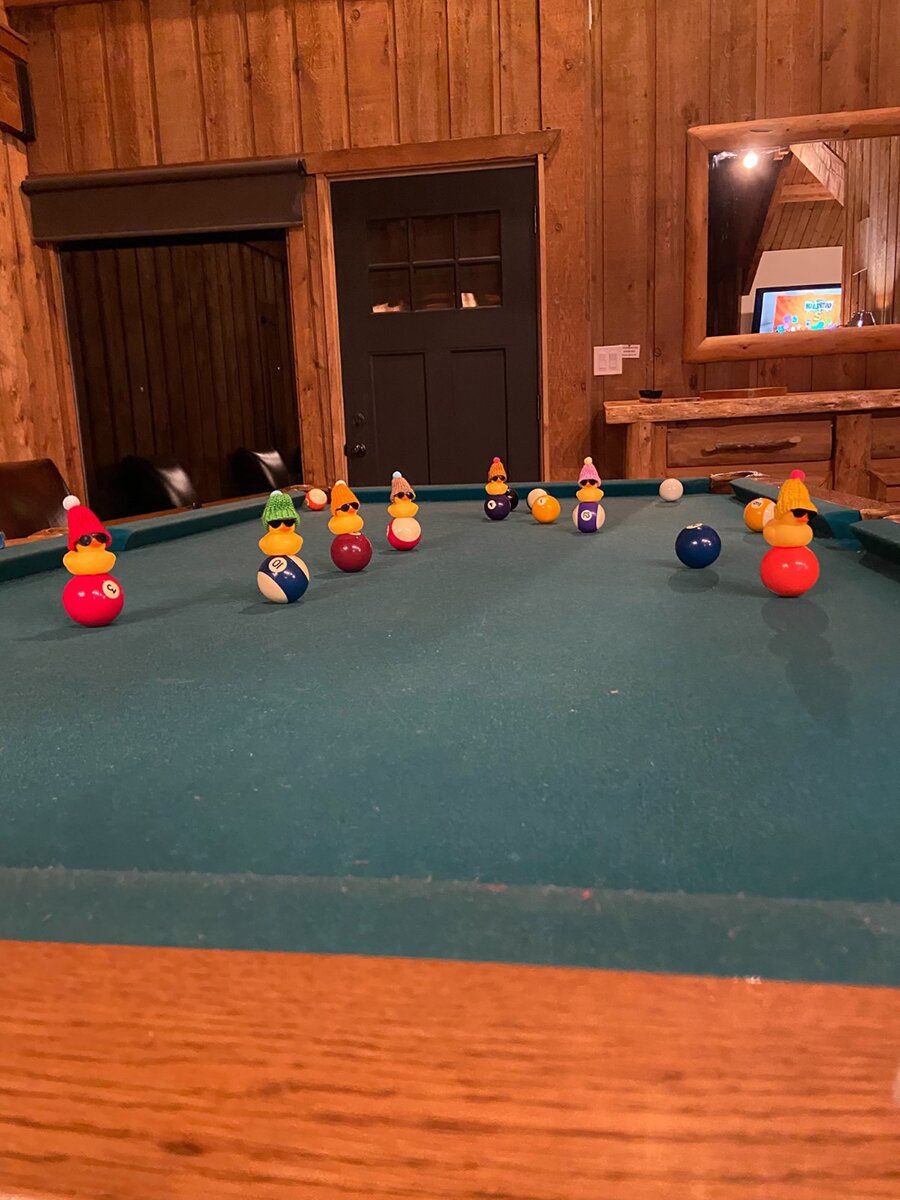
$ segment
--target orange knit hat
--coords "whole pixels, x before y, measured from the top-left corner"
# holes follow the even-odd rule
[[[331,489],[331,511],[334,516],[338,513],[342,505],[349,503],[359,503],[357,496],[352,491],[344,480],[338,480]]]
[[[414,499],[415,495],[414,490],[408,481],[402,475],[398,470],[393,473],[391,484],[391,500],[393,501],[399,492],[410,493]]]
[[[499,457],[495,456],[488,470],[488,480],[495,476],[502,475],[504,479],[508,478],[506,469]]]

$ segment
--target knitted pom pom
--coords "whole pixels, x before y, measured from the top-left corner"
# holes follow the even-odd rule
[[[399,471],[394,471],[392,475],[392,479],[397,479],[401,477],[401,472]]]
[[[796,469],[791,472],[790,478],[795,479],[801,480],[801,481],[805,479],[805,472],[800,469]]]
[[[66,512],[82,503],[79,498],[70,494],[63,499],[63,508]]]
[[[587,456],[584,460],[584,464],[589,465],[593,464],[593,459],[591,456]]]

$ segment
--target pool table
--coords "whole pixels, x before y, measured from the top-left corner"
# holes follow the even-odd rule
[[[662,502],[654,480],[606,484],[607,523],[597,535],[580,534],[570,521],[573,488],[557,487],[564,509],[557,524],[538,525],[522,502],[505,522],[486,520],[480,488],[419,489],[422,544],[407,554],[387,547],[385,492],[360,492],[374,559],[364,573],[343,574],[329,560],[328,511],[300,516],[311,587],[295,605],[266,604],[256,589],[260,499],[115,527],[126,610],[114,625],[97,631],[73,626],[60,604],[59,540],[0,550],[0,624],[4,634],[0,870],[0,939],[365,954],[900,985],[900,742],[896,728],[900,650],[900,567],[862,550],[851,529],[860,514],[824,504],[813,547],[822,565],[818,587],[800,600],[775,599],[758,582],[763,539],[744,528],[742,495],[711,493],[708,480],[688,480],[680,502]],[[698,520],[716,527],[724,547],[714,567],[689,571],[673,555],[676,532]]]

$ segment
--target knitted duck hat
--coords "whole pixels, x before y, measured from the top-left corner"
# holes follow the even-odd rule
[[[331,491],[331,500],[330,505],[332,514],[335,515],[339,512],[342,505],[349,503],[359,503],[357,497],[344,480],[338,480],[334,485]]]
[[[392,476],[391,487],[391,500],[392,502],[400,491],[410,495],[415,499],[415,491],[406,479],[402,475],[399,471],[395,471]]]
[[[803,470],[794,470],[786,481],[781,486],[775,508],[775,517],[780,518],[789,514],[792,510],[799,509],[813,513],[818,511],[804,482],[805,474]]]
[[[103,524],[90,508],[82,504],[77,497],[70,495],[63,500],[63,507],[67,515],[68,531],[67,546],[70,551],[74,550],[79,537],[105,533],[107,538],[107,546],[111,546],[111,536]]]
[[[270,495],[261,516],[261,520],[264,527],[268,528],[269,521],[298,521],[298,516],[292,498],[280,490],[273,490]]]
[[[508,478],[506,469],[499,457],[495,456],[493,459],[488,471],[488,481],[497,476],[501,476],[505,479]]]
[[[578,478],[580,483],[592,483],[599,486],[601,479],[596,467],[591,456],[585,457],[583,465],[579,472]]]

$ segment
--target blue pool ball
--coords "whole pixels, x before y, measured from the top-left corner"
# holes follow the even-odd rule
[[[309,583],[309,571],[304,562],[296,556],[282,556],[267,557],[259,567],[257,575],[257,584],[262,595],[271,602],[285,604],[294,603],[304,595]]]
[[[697,569],[709,566],[717,560],[721,551],[721,540],[718,534],[711,526],[699,523],[685,527],[678,535],[675,544],[676,555],[685,566]]]
[[[489,496],[484,505],[484,511],[486,516],[490,519],[496,521],[500,521],[508,517],[511,511],[511,506],[509,498],[505,495],[499,495],[497,496]]]

